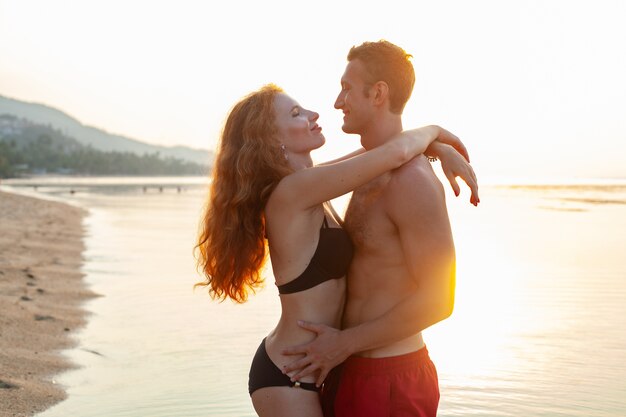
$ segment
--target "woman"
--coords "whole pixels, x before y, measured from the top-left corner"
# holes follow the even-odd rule
[[[312,334],[296,326],[297,319],[339,327],[344,303],[345,275],[352,256],[352,245],[337,216],[323,203],[346,193],[424,152],[435,139],[463,148],[456,136],[440,128],[432,126],[405,132],[382,146],[366,152],[362,150],[326,164],[314,167],[309,152],[322,146],[326,141],[317,122],[318,114],[303,108],[276,86],[268,85],[244,98],[231,110],[224,127],[215,164],[210,199],[203,218],[203,228],[199,240],[199,260],[207,280],[197,285],[207,286],[212,297],[220,299],[230,298],[238,302],[245,302],[249,293],[262,283],[260,272],[266,257],[267,246],[280,296],[282,313],[278,324],[262,342],[255,356],[250,370],[249,389],[256,412],[261,416],[303,415],[321,417],[322,413],[314,377],[293,383],[279,369],[294,359],[280,354],[283,348],[311,340]],[[459,167],[469,167],[460,155],[454,152],[442,158],[455,161]],[[460,175],[467,180],[471,172],[470,168]]]

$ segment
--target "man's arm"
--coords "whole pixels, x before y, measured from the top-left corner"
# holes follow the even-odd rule
[[[319,334],[312,343],[285,350],[287,354],[306,353],[305,357],[289,365],[284,371],[300,370],[291,377],[295,380],[320,369],[320,374],[317,382],[321,383],[329,371],[352,354],[388,345],[413,335],[448,317],[453,310],[455,277],[454,247],[445,202],[443,188],[424,159],[419,158],[396,170],[387,190],[386,209],[390,218],[397,227],[404,258],[416,289],[385,314],[374,320],[340,331],[327,326],[305,323],[300,326]]]
[[[347,339],[352,341],[358,351],[382,347],[415,334],[450,316],[454,305],[455,271],[455,253],[443,187],[422,157],[422,161],[414,161],[399,169],[390,182],[386,202],[386,210],[390,218],[397,228],[405,261],[411,278],[415,283],[415,290],[409,294],[393,308],[377,319],[344,331]]]

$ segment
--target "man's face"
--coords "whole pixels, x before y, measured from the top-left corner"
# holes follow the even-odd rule
[[[336,109],[342,110],[344,114],[342,130],[346,133],[363,134],[371,120],[374,107],[370,99],[366,95],[366,91],[371,87],[366,85],[366,72],[363,63],[358,59],[354,59],[347,64],[345,71],[341,79],[341,90],[334,105]]]

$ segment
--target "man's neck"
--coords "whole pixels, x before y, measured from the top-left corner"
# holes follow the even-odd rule
[[[388,113],[379,118],[372,120],[367,129],[361,133],[361,144],[365,149],[369,150],[384,144],[396,135],[403,131],[401,115],[390,114]]]

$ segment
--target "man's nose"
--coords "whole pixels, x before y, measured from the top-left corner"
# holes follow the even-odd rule
[[[342,108],[344,103],[343,101],[342,94],[339,94],[336,99],[336,100],[334,104],[334,108],[336,109],[340,109]]]

